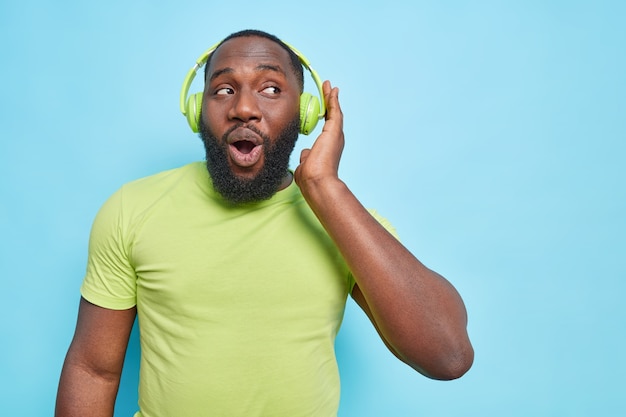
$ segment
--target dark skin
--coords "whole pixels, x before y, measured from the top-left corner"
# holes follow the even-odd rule
[[[136,308],[121,311],[105,309],[92,304],[81,297],[76,330],[62,370],[57,397],[55,416],[91,416],[96,417],[113,415],[114,406],[129,338],[136,315]]]
[[[293,119],[298,117],[299,107],[300,88],[292,71],[287,52],[275,43],[263,38],[264,43],[252,42],[259,37],[244,37],[230,40],[214,52],[208,70],[202,105],[202,115],[204,123],[209,126],[216,137],[221,138],[227,133],[229,165],[235,175],[245,178],[251,178],[257,175],[265,161],[262,150],[263,145],[259,132],[274,140],[279,134]],[[291,175],[286,171],[284,180],[278,189],[283,189],[291,183]],[[256,145],[252,151],[240,152],[242,142]],[[244,125],[232,131],[237,125]]]
[[[461,298],[452,285],[440,275],[426,267],[372,217],[338,176],[338,167],[344,143],[343,118],[338,99],[339,90],[327,81],[323,87],[328,108],[325,125],[322,132],[310,150],[303,150],[294,178],[304,197],[342,254],[354,276],[356,283],[352,296],[368,316],[387,346],[398,358],[424,375],[434,379],[448,380],[460,377],[470,368],[473,361],[473,350],[467,332],[467,314]]]
[[[338,98],[339,91],[326,80],[323,90],[327,106],[326,120],[322,132],[311,148],[303,150],[294,177],[305,199],[341,252],[357,282],[351,295],[368,316],[386,345],[398,358],[429,378],[446,380],[460,377],[470,368],[473,361],[473,350],[467,334],[467,314],[462,300],[452,285],[437,273],[427,268],[370,215],[337,174],[344,145],[343,117]],[[300,90],[298,82],[291,69],[287,52],[275,43],[265,38],[253,36],[230,39],[215,51],[208,72],[209,76],[204,94],[202,118],[219,139],[237,123],[253,128],[240,127],[227,134],[229,165],[237,175],[250,178],[255,175],[263,164],[263,151],[248,148],[262,146],[257,131],[273,138],[297,115]],[[136,314],[136,308],[119,311],[104,309],[81,299],[76,332],[68,353],[61,376],[56,409],[56,416],[112,416],[128,340]],[[280,188],[288,186],[293,179],[287,171]],[[240,141],[246,141],[246,150],[242,150]]]

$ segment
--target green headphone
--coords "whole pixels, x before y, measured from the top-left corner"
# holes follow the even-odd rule
[[[311,66],[307,58],[291,45],[285,43],[298,57],[303,66],[309,71],[318,89],[320,98],[305,92],[300,95],[300,133],[307,135],[314,129],[318,121],[324,117],[325,113],[325,106],[322,89],[322,83],[320,77]],[[202,97],[203,93],[193,93],[187,100],[187,95],[189,91],[191,84],[196,75],[198,70],[206,63],[209,57],[222,42],[218,42],[201,55],[185,77],[180,96],[180,109],[182,114],[186,116],[188,123],[193,132],[197,133],[199,129],[199,124],[201,113]]]

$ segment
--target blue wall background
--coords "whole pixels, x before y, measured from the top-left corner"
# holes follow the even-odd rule
[[[5,0],[0,3],[0,179],[1,275],[0,414],[14,416],[52,416],[59,371],[74,328],[90,224],[103,201],[124,182],[204,157],[202,147],[178,112],[178,94],[184,75],[203,50],[227,34],[248,27],[264,29],[286,39],[306,54],[319,73],[340,87],[347,142],[341,174],[366,205],[375,207],[396,225],[405,244],[427,264],[449,278],[465,298],[476,355],[474,368],[461,380],[443,383],[423,378],[395,360],[385,349],[364,316],[351,303],[337,345],[344,385],[340,416],[625,416],[626,286],[626,167],[626,3],[618,1],[319,1],[311,3],[276,1],[82,1]],[[138,349],[135,335],[131,344],[116,416],[130,416],[135,409]],[[312,137],[302,137],[298,148],[311,145]]]

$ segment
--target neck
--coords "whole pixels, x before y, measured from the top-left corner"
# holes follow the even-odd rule
[[[283,190],[288,187],[291,183],[293,179],[293,176],[291,172],[289,171],[287,171],[287,172],[281,183],[278,188],[278,191]]]

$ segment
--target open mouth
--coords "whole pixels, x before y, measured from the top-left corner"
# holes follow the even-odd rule
[[[257,164],[263,157],[263,139],[253,130],[242,127],[238,127],[228,134],[227,140],[229,157],[233,165],[246,169],[247,169]]]
[[[248,155],[256,146],[253,142],[246,140],[240,140],[235,142],[232,144],[240,153]]]
[[[256,164],[261,158],[263,154],[263,148],[262,144],[257,145],[254,141],[245,139],[237,140],[231,143],[229,147],[229,153],[231,160],[234,164],[244,168],[250,167]]]

